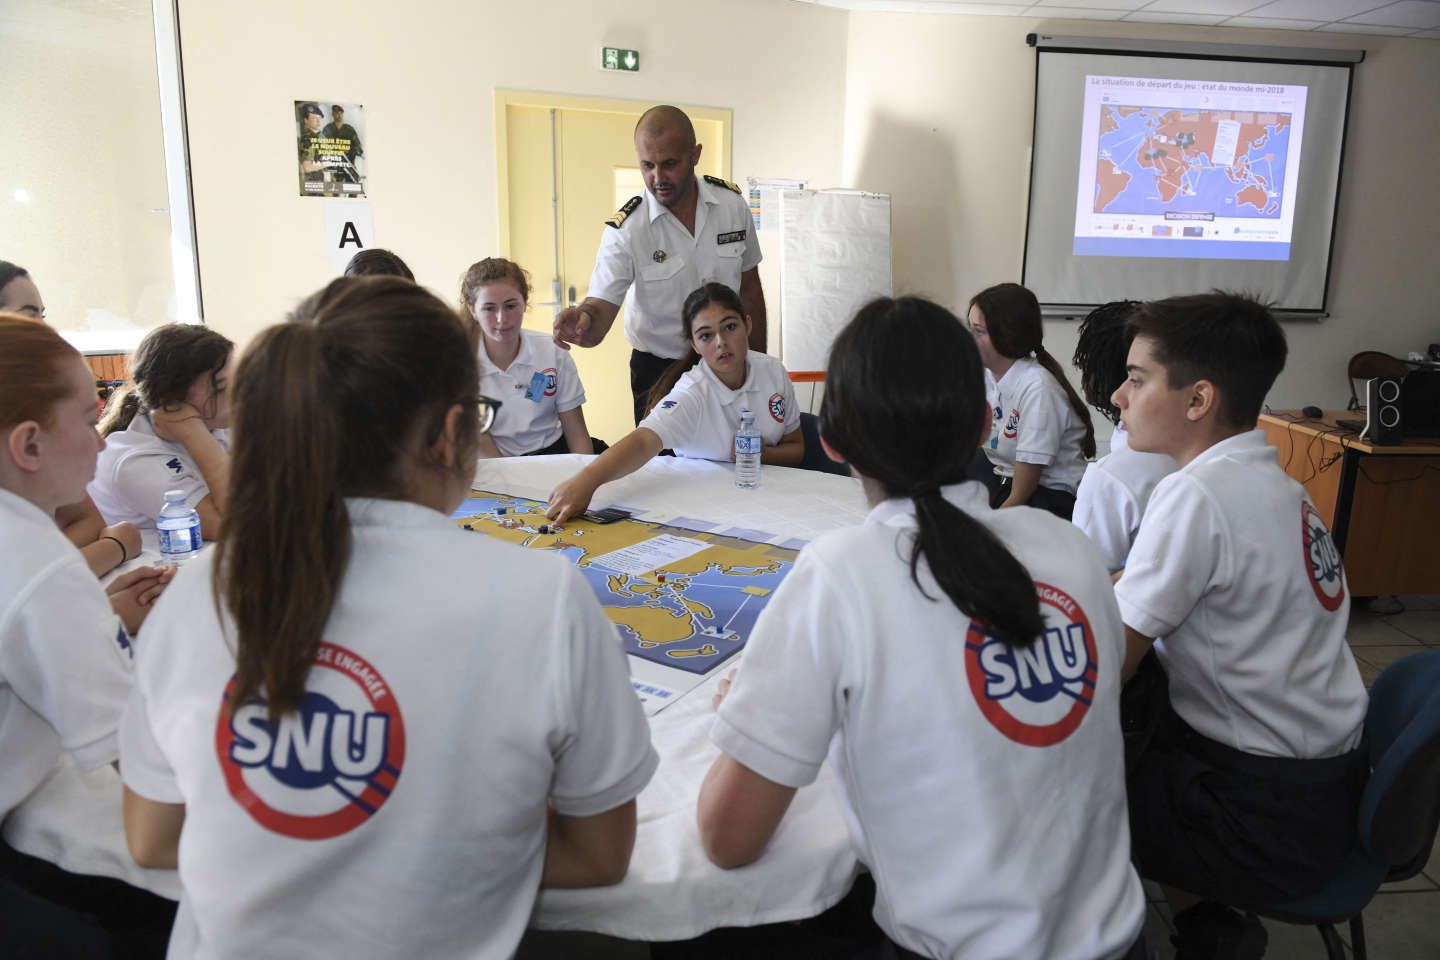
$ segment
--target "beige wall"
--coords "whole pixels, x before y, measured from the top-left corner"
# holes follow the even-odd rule
[[[1216,42],[1365,48],[1368,56],[1355,72],[1329,297],[1329,320],[1286,322],[1290,360],[1269,399],[1274,406],[1343,406],[1349,394],[1344,375],[1346,359],[1360,348],[1376,348],[1402,355],[1440,338],[1440,194],[1435,185],[1432,158],[1440,153],[1440,45],[1436,41],[1327,34],[979,17],[856,13],[850,17],[845,115],[844,177],[848,186],[892,192],[896,290],[925,292],[960,309],[984,286],[1021,277],[1036,53],[1023,42],[1027,33],[1148,37]],[[1075,321],[1047,321],[1046,345],[1059,358],[1073,354]]]
[[[377,243],[399,251],[423,282],[449,301],[457,297],[459,275],[472,260],[497,252],[493,89],[499,87],[651,101],[672,100],[734,110],[733,176],[797,176],[830,185],[839,181],[846,38],[846,13],[777,0],[734,0],[713,4],[611,0],[547,0],[528,4],[443,0],[414,5],[346,0],[258,0],[243,5],[181,0],[180,11],[201,274],[207,322],[242,342],[333,276],[323,245],[323,200],[297,197],[292,102],[298,98],[335,98],[366,106],[368,176]],[[643,69],[637,74],[605,73],[598,66],[602,44],[640,49]]]
[[[961,307],[983,285],[1020,277],[1036,57],[1023,38],[1029,31],[1366,48],[1368,58],[1356,71],[1330,295],[1329,320],[1287,323],[1292,359],[1270,399],[1275,405],[1338,405],[1347,396],[1343,372],[1347,356],[1365,346],[1401,353],[1440,338],[1440,199],[1430,158],[1440,154],[1440,45],[1426,40],[1014,18],[848,13],[784,0],[741,0],[709,5],[611,0],[551,0],[526,6],[444,0],[424,10],[358,0],[230,5],[180,0],[201,271],[208,322],[242,342],[332,275],[323,250],[323,201],[296,197],[290,102],[299,97],[341,98],[365,104],[376,239],[405,256],[421,280],[449,300],[463,266],[497,246],[493,89],[503,87],[652,101],[667,99],[734,109],[733,176],[800,176],[815,186],[852,186],[892,193],[896,286]],[[602,43],[641,49],[644,69],[637,75],[604,73],[595,66]],[[1058,357],[1073,351],[1074,322],[1051,322],[1046,343]]]
[[[170,228],[149,3],[132,0],[101,5],[60,5],[40,0],[7,0],[0,8],[0,127],[4,136],[4,158],[0,165],[0,257],[29,268],[46,301],[50,323],[69,334],[89,330],[105,342],[134,345],[141,331],[170,318],[174,310],[170,260]],[[24,190],[29,202],[17,200],[16,190]],[[89,337],[76,338],[84,348]]]

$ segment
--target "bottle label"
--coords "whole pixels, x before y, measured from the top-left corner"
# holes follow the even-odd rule
[[[159,529],[159,548],[162,556],[189,553],[199,549],[201,545],[200,527],[197,522],[186,527],[172,530]]]
[[[735,439],[735,452],[737,456],[748,454],[760,454],[762,446],[760,435],[753,435],[749,436],[741,435],[737,435]]]

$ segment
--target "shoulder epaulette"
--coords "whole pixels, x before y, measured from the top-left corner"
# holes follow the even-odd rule
[[[605,220],[606,225],[616,228],[620,228],[625,220],[642,204],[642,197],[638,195],[633,197],[622,206],[612,217]]]
[[[743,196],[741,188],[736,184],[721,178],[709,175],[705,175],[704,180],[713,185],[723,187]]]

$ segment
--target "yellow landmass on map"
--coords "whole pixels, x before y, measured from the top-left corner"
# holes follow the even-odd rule
[[[760,586],[751,585],[741,588],[741,592],[755,596],[767,596],[772,591],[768,588]]]
[[[692,634],[691,620],[687,614],[656,607],[623,607],[605,606],[604,611],[612,622],[630,628],[645,645],[669,643],[690,638]]]
[[[710,607],[700,602],[681,597],[680,602],[691,612],[705,619],[714,619],[714,613]]]

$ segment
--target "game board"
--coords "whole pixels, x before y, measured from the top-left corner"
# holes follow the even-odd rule
[[[552,531],[543,502],[485,491],[475,491],[452,516],[457,523],[473,531],[527,547],[557,551],[574,563],[619,631],[627,654],[701,677],[742,649],[763,607],[793,565],[797,550],[720,533],[706,532],[639,519],[620,520],[606,525],[575,518]]]

